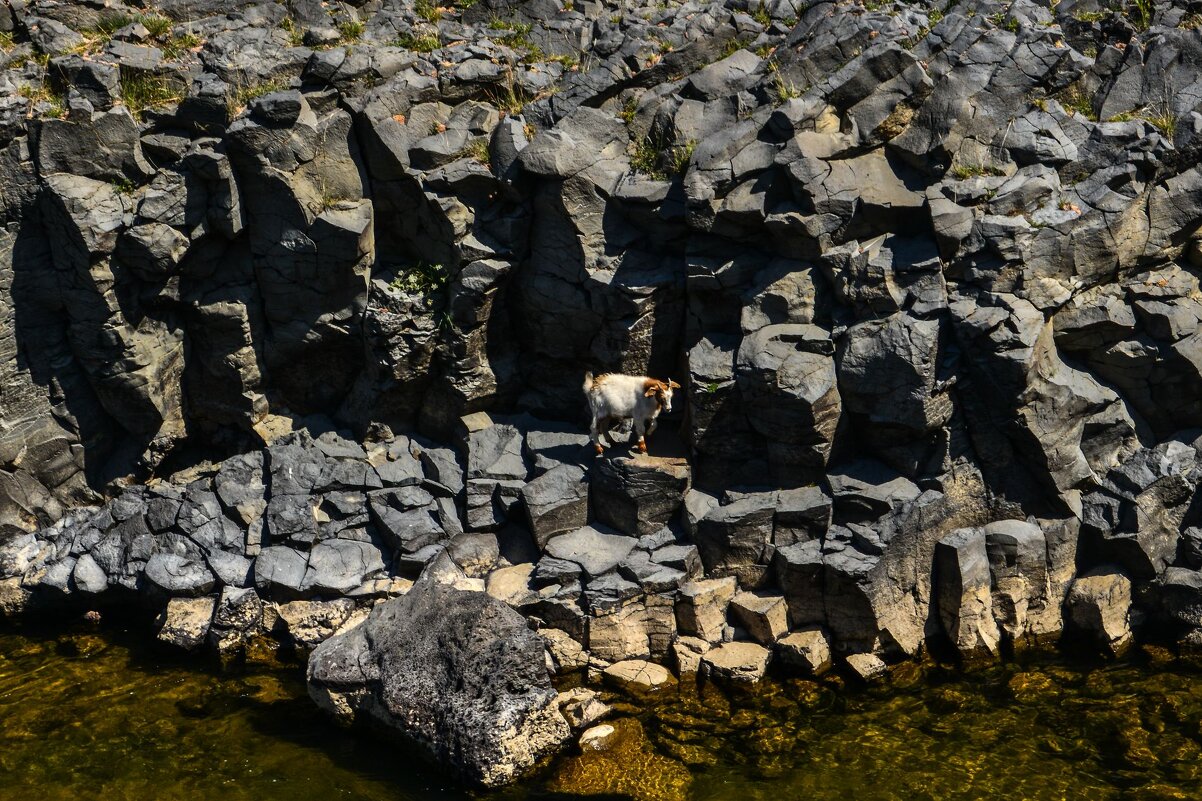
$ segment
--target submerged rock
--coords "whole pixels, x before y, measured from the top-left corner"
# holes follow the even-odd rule
[[[516,612],[485,593],[468,592],[423,579],[405,595],[377,605],[364,623],[317,646],[308,662],[309,694],[319,705],[340,719],[370,721],[394,730],[471,783],[492,787],[509,783],[532,768],[543,757],[560,749],[570,737],[570,728],[560,712],[547,670],[543,642]]]

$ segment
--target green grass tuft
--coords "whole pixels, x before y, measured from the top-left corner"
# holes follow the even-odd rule
[[[168,18],[162,15],[153,13],[151,14],[141,15],[137,19],[147,30],[152,38],[159,39],[168,36],[173,28],[173,22]]]
[[[417,0],[414,4],[414,13],[420,18],[431,23],[437,23],[441,18],[442,12],[433,0]]]
[[[362,37],[365,29],[365,25],[362,21],[356,20],[346,20],[338,22],[336,26],[341,35],[340,42],[344,44],[356,42]]]
[[[153,75],[140,72],[127,72],[123,71],[120,78],[121,93],[123,101],[135,118],[140,119],[145,110],[177,102],[182,98],[176,85],[167,76]]]
[[[488,139],[482,137],[471,142],[460,152],[459,156],[470,158],[481,164],[488,166],[490,165],[490,153]]]
[[[989,165],[957,163],[953,166],[950,171],[953,177],[959,180],[966,180],[977,177],[992,176],[1002,176],[1006,173],[999,168]]]
[[[400,36],[394,41],[395,46],[416,52],[424,53],[428,53],[438,49],[441,45],[439,37],[433,33],[420,33],[416,34],[411,32]]]
[[[1067,111],[1077,114],[1088,120],[1097,121],[1097,116],[1093,109],[1091,98],[1079,81],[1075,82],[1054,96]]]
[[[24,84],[18,88],[18,95],[30,101],[30,108],[44,102],[49,105],[41,112],[44,116],[57,119],[65,117],[66,111],[66,104],[64,95],[54,86],[49,83],[43,83],[38,85]]]

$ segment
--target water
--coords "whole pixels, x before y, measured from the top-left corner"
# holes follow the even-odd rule
[[[811,798],[902,799],[1202,798],[1202,671],[1156,648],[1145,648],[1125,663],[1068,664],[1046,656],[968,671],[937,666],[901,666],[886,685],[865,690],[798,680],[775,681],[756,691],[728,692],[686,684],[640,701],[613,696],[618,734],[612,751],[560,758],[538,780],[494,794],[468,792],[376,735],[339,729],[320,715],[306,697],[300,669],[219,674],[147,645],[145,633],[106,627],[100,630],[0,631],[0,799],[208,799],[404,801],[419,799],[494,799],[504,801],[584,795],[686,800]]]

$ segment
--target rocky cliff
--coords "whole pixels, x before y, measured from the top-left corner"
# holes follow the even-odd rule
[[[770,657],[821,669],[833,648],[858,669],[945,642],[970,655],[1046,639],[1075,626],[1117,650],[1142,621],[1168,623],[1190,643],[1202,625],[1202,532],[1197,500],[1202,402],[1202,166],[1202,10],[1197,3],[793,1],[631,4],[592,0],[478,0],[474,3],[164,0],[157,7],[9,0],[0,5],[0,423],[0,558],[8,607],[122,590],[166,607],[167,638],[230,648],[267,629],[312,646],[371,600],[399,593],[424,569],[508,601],[543,631],[558,669],[649,657],[740,679],[761,674]],[[683,397],[642,458],[587,449],[580,382],[586,369],[677,378]]]

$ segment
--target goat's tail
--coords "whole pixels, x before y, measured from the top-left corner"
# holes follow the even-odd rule
[[[583,389],[586,394],[590,392],[593,387],[594,377],[592,371],[586,371],[584,378]]]

